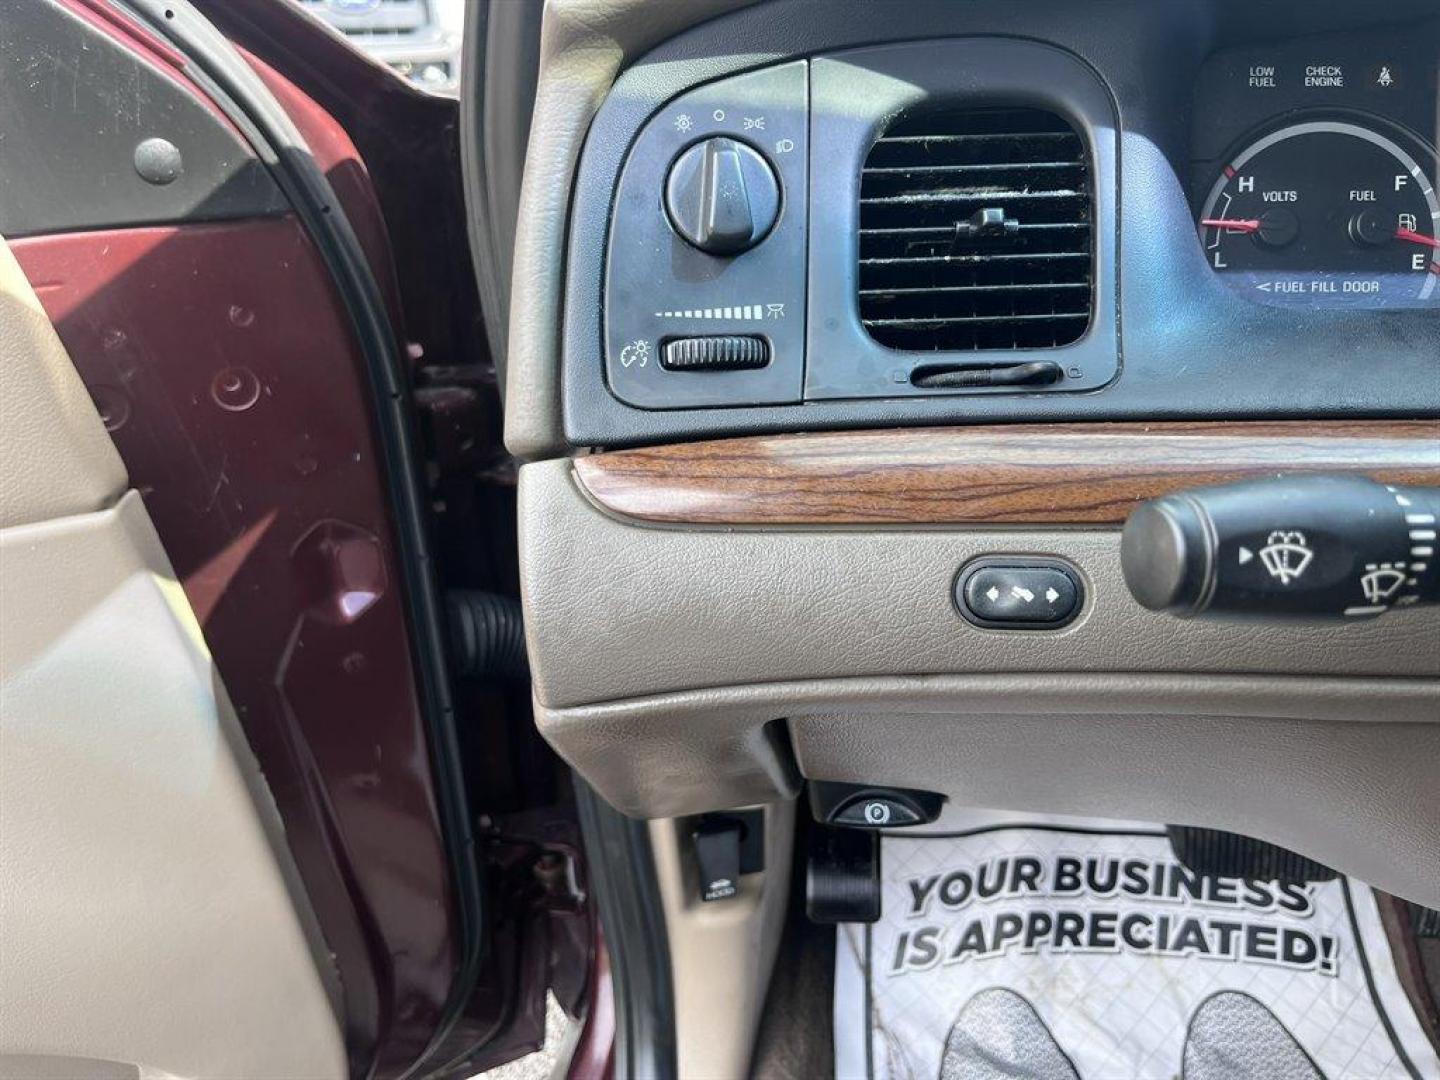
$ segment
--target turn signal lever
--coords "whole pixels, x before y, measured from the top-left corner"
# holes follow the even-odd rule
[[[1132,513],[1122,531],[1122,571],[1132,594],[1144,607],[1185,617],[1208,615],[1277,618],[1353,618],[1377,616],[1397,607],[1440,602],[1437,524],[1440,519],[1440,488],[1391,487],[1360,477],[1301,475],[1189,490],[1147,502]]]

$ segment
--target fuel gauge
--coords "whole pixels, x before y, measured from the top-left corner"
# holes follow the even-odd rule
[[[1434,153],[1405,147],[1397,139],[1366,126],[1337,120],[1316,120],[1282,127],[1247,145],[1231,156],[1203,203],[1199,225],[1207,259],[1228,283],[1259,301],[1286,305],[1386,307],[1429,302],[1440,287],[1440,202],[1423,160],[1434,169]]]

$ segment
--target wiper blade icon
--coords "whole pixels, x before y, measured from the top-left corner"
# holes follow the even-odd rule
[[[1313,560],[1314,552],[1307,544],[1305,535],[1299,531],[1276,530],[1268,534],[1266,545],[1259,550],[1259,557],[1268,573],[1285,585],[1301,577]]]

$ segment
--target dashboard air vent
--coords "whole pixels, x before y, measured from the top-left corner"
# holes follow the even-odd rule
[[[861,186],[858,296],[861,321],[875,341],[895,349],[950,351],[1051,348],[1075,342],[1086,332],[1092,312],[1093,202],[1087,146],[1068,122],[1051,112],[1030,108],[929,110],[900,117],[874,145],[864,163]]]

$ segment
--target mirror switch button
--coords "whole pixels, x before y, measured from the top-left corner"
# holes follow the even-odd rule
[[[1078,576],[1057,560],[1034,561],[1018,558],[1013,561],[999,557],[976,560],[963,570],[956,583],[956,602],[962,614],[971,622],[990,628],[1048,629],[1067,624],[1080,609],[1081,595]]]

